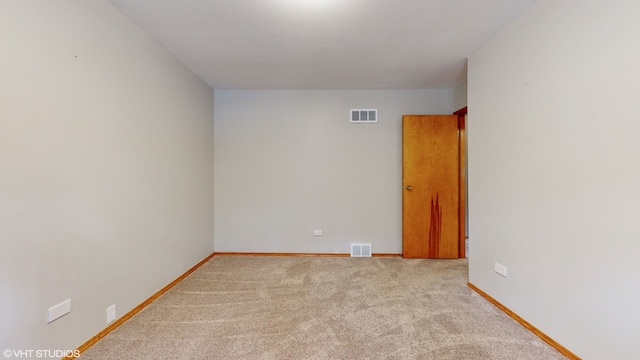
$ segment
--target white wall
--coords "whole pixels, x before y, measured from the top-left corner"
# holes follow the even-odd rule
[[[463,82],[457,86],[453,89],[453,105],[455,110],[453,111],[456,111],[463,108],[463,107],[467,106],[467,94],[468,86],[467,82]]]
[[[215,251],[220,252],[281,252],[348,253],[351,241],[372,243],[373,253],[401,253],[401,118],[403,114],[440,114],[453,112],[451,90],[360,91],[356,90],[296,91],[254,90],[217,90],[215,116]],[[379,124],[350,124],[350,108],[378,108]],[[313,237],[313,229],[323,229],[323,237]]]
[[[106,307],[116,303],[119,317],[213,252],[213,92],[105,0],[2,1],[0,15],[0,316],[0,349],[74,349],[106,327]],[[72,312],[49,325],[45,320],[46,309],[68,298],[72,299]]]
[[[470,264],[470,281],[584,359],[636,359],[640,351],[640,281],[640,240],[637,230],[640,195],[640,141],[640,109],[637,105],[640,94],[640,21],[640,3],[636,1],[612,0],[540,0],[470,57],[468,83],[469,96]],[[504,278],[493,272],[494,261],[508,267],[508,277]]]

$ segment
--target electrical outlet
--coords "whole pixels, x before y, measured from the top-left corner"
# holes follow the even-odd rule
[[[59,318],[71,312],[71,300],[69,299],[62,302],[61,303],[49,308],[47,312],[47,323],[50,323]]]
[[[316,236],[322,236],[323,234],[321,229],[315,229],[317,230],[313,230],[313,235]]]
[[[505,277],[507,276],[507,268],[504,266],[498,263],[495,263],[494,269],[496,273],[497,273]]]
[[[107,324],[109,324],[113,322],[116,318],[116,306],[114,303],[112,306],[108,307],[106,311],[107,315]]]

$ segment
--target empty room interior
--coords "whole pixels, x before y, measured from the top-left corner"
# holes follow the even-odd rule
[[[0,4],[0,348],[8,359],[37,350],[77,350],[129,313],[145,313],[144,302],[204,262],[213,282],[234,261],[287,261],[326,261],[324,272],[354,262],[384,278],[383,264],[464,264],[464,279],[456,289],[489,305],[469,284],[581,359],[635,359],[640,353],[640,236],[636,227],[640,212],[640,109],[634,105],[640,96],[640,2],[628,0],[509,0],[455,1],[276,0],[262,1],[7,0]],[[450,115],[465,108],[467,250],[461,260],[403,259],[403,198],[413,189],[403,181],[403,115]],[[350,258],[351,244],[370,244],[371,258]],[[352,109],[375,109],[375,121],[355,122]],[[318,345],[316,358],[335,358]],[[278,268],[267,267],[264,276],[278,274]],[[478,358],[504,358],[480,351]],[[495,338],[507,342],[509,335],[497,332]]]

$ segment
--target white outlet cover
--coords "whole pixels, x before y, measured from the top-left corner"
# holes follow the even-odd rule
[[[315,229],[317,230],[313,230],[313,235],[316,236],[322,236],[322,234],[323,234],[321,229]]]
[[[107,308],[107,324],[109,324],[113,322],[116,318],[116,306],[115,304]]]
[[[47,312],[47,323],[50,323],[59,318],[71,312],[71,300],[67,299],[59,304],[49,308]]]
[[[495,263],[494,268],[495,272],[505,277],[507,276],[507,268],[504,266],[498,263]]]

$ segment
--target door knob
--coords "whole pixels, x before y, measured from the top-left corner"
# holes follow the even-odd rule
[[[412,190],[412,186],[410,185],[408,185],[404,188],[408,191],[411,191]]]

